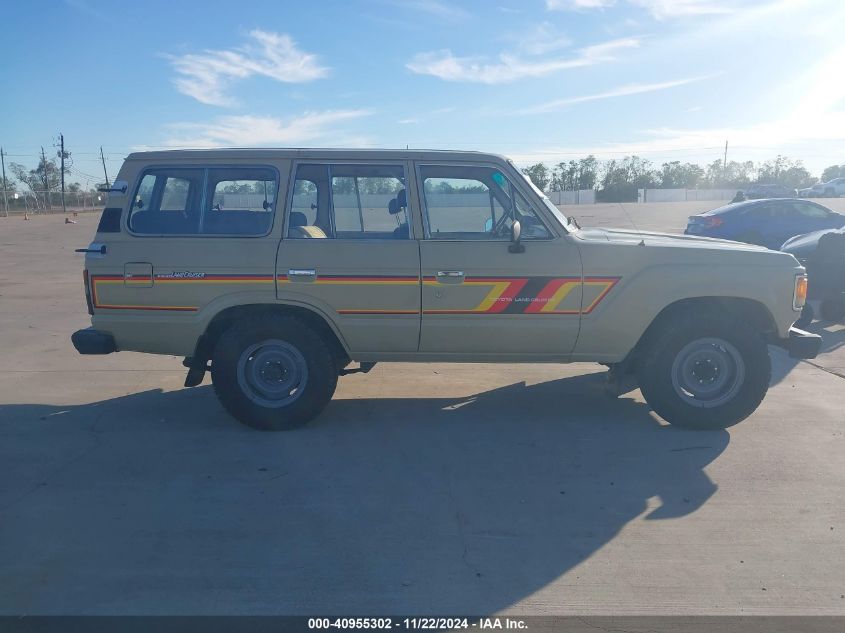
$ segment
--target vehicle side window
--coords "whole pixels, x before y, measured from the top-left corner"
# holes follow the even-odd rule
[[[316,224],[316,220],[318,205],[318,190],[317,183],[306,178],[295,180],[291,206],[291,213],[301,213],[303,217],[303,225],[312,225]]]
[[[781,203],[767,202],[768,203],[756,204],[749,207],[745,214],[754,219],[763,219],[773,221],[782,220],[788,210]]]
[[[266,235],[272,226],[277,188],[276,172],[269,168],[155,168],[146,171],[134,195],[128,221],[129,229],[136,234],[155,235],[219,235],[252,236]],[[203,192],[203,182],[207,186]]]
[[[214,168],[208,170],[207,182],[206,205],[202,219],[201,234],[257,236],[266,235],[272,226],[277,192],[276,174],[274,170],[267,168]]]
[[[534,209],[525,198],[500,171],[492,167],[448,165],[428,165],[420,167],[428,235],[429,239],[460,240],[497,240],[506,241],[510,239],[513,222],[517,219],[521,225],[523,239],[549,239],[551,234]]]
[[[829,217],[829,212],[822,208],[812,204],[803,202],[794,202],[792,204],[794,209],[804,217],[808,217],[821,219]]]
[[[200,201],[203,176],[203,169],[165,169],[150,170],[145,173],[134,195],[129,215],[128,224],[131,231],[141,234],[160,235],[189,235],[199,233],[201,212]]]
[[[409,239],[407,203],[404,168],[400,165],[325,165],[303,164],[297,167],[288,224],[287,237],[297,239],[320,238],[349,239]]]

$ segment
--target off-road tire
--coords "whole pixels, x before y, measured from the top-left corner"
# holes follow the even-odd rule
[[[211,369],[214,390],[223,407],[234,417],[244,424],[260,430],[273,431],[291,430],[302,426],[317,416],[331,400],[336,387],[338,375],[337,368],[329,347],[323,339],[305,323],[294,317],[275,314],[264,314],[241,319],[224,331],[214,347]],[[279,341],[297,352],[303,360],[307,373],[301,392],[291,403],[280,406],[263,406],[250,397],[250,392],[242,386],[244,381],[239,379],[239,364],[242,356],[253,347],[267,341]]]
[[[722,429],[738,423],[755,411],[767,392],[771,377],[771,362],[766,344],[762,336],[745,322],[713,310],[686,310],[667,317],[663,323],[657,323],[644,342],[636,367],[636,371],[642,394],[654,411],[673,426],[702,430]],[[736,393],[725,403],[710,407],[699,406],[680,396],[672,382],[673,364],[680,351],[698,339],[719,339],[728,343],[737,351],[744,365],[744,378],[738,385]]]
[[[810,303],[806,303],[803,308],[800,316],[798,320],[797,319],[794,325],[800,329],[804,329],[809,326],[810,326],[815,318],[815,312],[813,307]]]
[[[835,323],[842,321],[845,316],[845,299],[836,298],[822,300],[820,307],[820,313],[823,319],[830,322]]]

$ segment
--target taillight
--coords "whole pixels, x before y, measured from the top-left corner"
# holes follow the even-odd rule
[[[721,217],[717,216],[710,216],[706,218],[706,224],[705,224],[707,228],[715,228],[722,225],[724,221]]]
[[[83,272],[83,279],[84,283],[85,295],[87,305],[88,313],[93,316],[94,313],[90,287],[89,274],[87,268]]]

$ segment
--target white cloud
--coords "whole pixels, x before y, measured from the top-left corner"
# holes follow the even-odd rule
[[[177,90],[206,104],[221,106],[234,106],[238,101],[226,93],[233,82],[257,75],[288,83],[299,83],[311,81],[324,77],[328,74],[328,68],[319,65],[316,55],[300,51],[290,36],[256,29],[249,33],[250,43],[234,50],[207,50],[201,53],[167,56],[177,74],[173,81]]]
[[[419,123],[419,119],[415,118],[404,118],[406,119],[401,119],[396,122],[399,124],[406,125]]]
[[[208,148],[213,147],[288,145],[321,142],[329,138],[334,145],[360,145],[366,143],[359,137],[353,137],[337,129],[337,124],[369,115],[369,110],[338,110],[318,112],[307,112],[297,117],[286,119],[269,116],[243,115],[222,116],[205,123],[184,122],[168,125],[167,129],[171,135],[162,145],[168,147]]]
[[[568,48],[571,46],[572,42],[567,36],[559,32],[548,22],[543,22],[530,29],[520,31],[518,35],[513,35],[507,38],[510,41],[515,43],[521,51],[529,55],[541,55]]]
[[[548,10],[570,10],[591,9],[608,7],[614,5],[616,0],[546,0],[546,5]]]
[[[532,106],[520,111],[520,114],[531,114],[542,113],[557,110],[570,105],[586,102],[639,94],[663,90],[699,81],[706,77],[693,77],[684,79],[648,84],[630,84],[622,86],[600,93],[563,98]]]
[[[416,54],[405,66],[414,73],[434,76],[447,81],[493,84],[505,83],[529,77],[542,77],[561,70],[592,65],[615,60],[616,53],[624,49],[637,48],[640,43],[639,39],[631,37],[610,41],[580,49],[575,56],[564,58],[543,58],[531,57],[527,58],[507,53],[500,53],[497,62],[489,62],[477,57],[455,57],[449,49]]]
[[[646,10],[656,19],[661,20],[677,17],[725,13],[731,13],[734,9],[723,2],[715,2],[711,0],[627,0],[628,3]],[[607,8],[616,4],[616,0],[546,0],[546,6],[548,10],[557,11],[572,11]]]
[[[713,2],[709,0],[627,0],[632,4],[645,9],[654,17],[660,20],[676,17],[729,13],[734,10],[720,2]]]

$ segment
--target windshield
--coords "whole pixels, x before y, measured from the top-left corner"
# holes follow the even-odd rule
[[[537,187],[527,174],[526,174],[520,170],[509,160],[512,166],[526,181],[531,188],[540,198],[559,223],[569,232],[575,231],[576,229],[569,221],[567,217],[560,211],[557,206],[552,203],[542,190]]]

